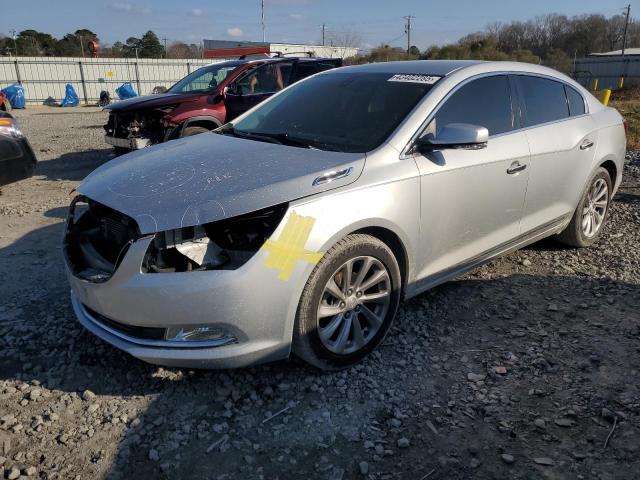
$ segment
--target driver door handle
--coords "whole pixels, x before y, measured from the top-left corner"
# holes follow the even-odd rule
[[[514,161],[507,170],[506,169],[507,174],[514,174],[524,170],[528,167],[526,164],[522,164],[518,161]]]

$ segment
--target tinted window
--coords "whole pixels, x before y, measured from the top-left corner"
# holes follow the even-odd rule
[[[525,108],[525,125],[530,126],[563,119],[569,116],[568,106],[563,84],[546,78],[529,76],[517,76]]]
[[[291,63],[268,63],[252,70],[236,82],[243,95],[260,94],[273,93],[282,89],[286,86],[289,78],[292,65]]]
[[[200,91],[205,92],[217,87],[231,72],[237,68],[235,65],[224,65],[222,66],[209,66],[198,69],[175,84],[167,91],[173,93],[196,92]]]
[[[581,115],[585,113],[585,105],[583,97],[573,88],[565,84],[565,90],[569,106],[570,115],[573,116]]]
[[[367,152],[377,147],[390,135],[431,88],[430,83],[392,80],[394,74],[384,73],[349,73],[345,72],[320,75],[296,84],[261,105],[253,112],[233,125],[239,132],[274,135],[282,134],[306,141],[318,148],[351,152]]]
[[[438,111],[429,126],[429,132],[437,135],[442,127],[451,123],[465,123],[485,127],[489,130],[491,136],[509,131],[514,128],[514,118],[512,114],[510,88],[507,76],[501,75],[477,79],[463,86],[450,96]]]

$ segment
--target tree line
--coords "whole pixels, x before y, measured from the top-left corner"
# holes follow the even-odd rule
[[[612,51],[622,48],[626,16],[618,15],[607,17],[595,14],[570,17],[558,14],[550,14],[527,21],[496,22],[489,25],[482,31],[469,34],[454,43],[441,46],[431,46],[422,51],[413,45],[408,53],[403,49],[382,45],[371,50],[369,54],[352,59],[352,63],[362,63],[410,59],[466,59],[489,60],[512,60],[547,65],[567,73],[571,71],[574,58],[586,56],[591,53]],[[630,19],[627,31],[627,48],[640,45],[640,23]]]
[[[0,55],[31,56],[92,57],[91,45],[93,41],[100,43],[97,34],[88,29],[79,29],[58,39],[47,33],[34,30],[25,30],[18,33],[15,37],[0,36]],[[153,31],[148,31],[140,37],[128,37],[125,42],[117,41],[110,45],[101,45],[99,51],[99,57],[118,58],[201,58],[202,50],[199,45],[180,42],[172,42],[165,46]]]

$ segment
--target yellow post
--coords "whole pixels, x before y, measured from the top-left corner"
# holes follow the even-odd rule
[[[598,79],[596,79],[598,78],[594,79],[593,84],[593,91],[596,92],[598,91]]]
[[[599,101],[604,105],[607,106],[609,102],[611,95],[611,90],[609,89],[605,89],[599,92],[596,92],[596,96]]]
[[[624,84],[624,77],[620,77],[618,84],[618,89],[622,89]]]

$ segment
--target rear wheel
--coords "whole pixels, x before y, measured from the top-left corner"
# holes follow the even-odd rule
[[[401,281],[399,266],[392,252],[386,244],[368,235],[354,234],[348,236],[328,251],[313,271],[303,291],[297,313],[293,344],[294,353],[312,365],[325,370],[336,370],[350,366],[360,361],[384,339],[397,312],[400,299]]]
[[[195,135],[203,133],[209,132],[210,130],[204,127],[198,126],[191,126],[183,129],[180,136],[182,137],[186,137]]]
[[[590,180],[589,185],[575,211],[571,221],[564,231],[559,234],[558,239],[562,242],[568,245],[581,248],[589,246],[596,242],[600,235],[608,214],[611,199],[612,183],[610,176],[606,169],[600,167]]]

